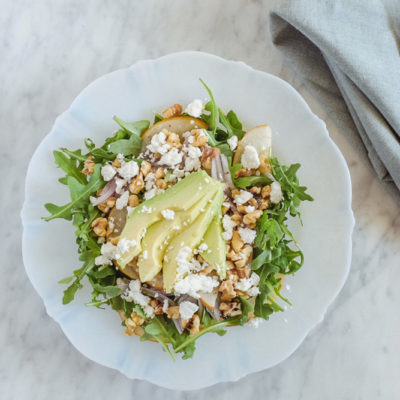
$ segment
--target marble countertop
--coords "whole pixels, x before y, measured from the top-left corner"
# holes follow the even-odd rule
[[[1,124],[0,171],[3,188],[1,199],[3,209],[0,248],[2,256],[2,289],[0,293],[0,398],[10,400],[33,399],[48,399],[113,398],[117,392],[120,398],[187,399],[251,399],[255,398],[294,399],[400,399],[400,322],[398,315],[400,276],[400,210],[378,181],[365,161],[354,151],[344,132],[340,131],[289,68],[285,66],[270,41],[268,26],[268,12],[274,1],[228,1],[216,0],[166,1],[148,0],[144,2],[123,0],[105,1],[34,1],[15,0],[3,3],[0,18],[0,91],[2,98],[0,105]],[[180,50],[200,50],[216,54],[228,59],[241,60],[258,69],[278,75],[297,88],[317,115],[325,121],[331,136],[343,153],[349,166],[353,184],[353,207],[356,220],[352,266],[348,280],[339,296],[328,311],[324,320],[289,359],[274,368],[251,375],[237,382],[220,384],[203,390],[187,393],[169,391],[142,381],[130,380],[119,373],[91,362],[74,349],[55,322],[47,316],[42,302],[25,275],[21,253],[21,225],[19,216],[24,194],[24,174],[34,149],[49,131],[55,119],[85,86],[97,77],[116,69],[126,67],[140,59],[153,58]]]

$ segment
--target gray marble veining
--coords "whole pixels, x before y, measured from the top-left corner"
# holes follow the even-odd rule
[[[282,61],[270,42],[268,27],[268,12],[274,1],[173,0],[167,1],[148,0],[144,2],[124,0],[85,1],[15,0],[1,2],[0,25],[0,113],[2,145],[0,149],[1,199],[3,212],[0,236],[2,287],[0,294],[0,398],[10,400],[39,398],[43,400],[52,399],[111,398],[200,399],[206,398],[227,399],[273,398],[277,399],[394,399],[400,397],[400,322],[397,316],[400,297],[400,209],[382,188],[366,162],[359,157],[346,137],[310,95],[298,79]],[[322,322],[289,359],[272,369],[251,375],[237,382],[220,384],[197,392],[185,393],[169,391],[142,381],[129,380],[117,372],[92,363],[72,347],[56,323],[47,316],[42,303],[24,273],[20,246],[21,228],[19,213],[23,200],[24,174],[33,151],[50,129],[56,116],[66,109],[80,90],[97,77],[116,69],[128,66],[140,59],[157,57],[171,52],[190,49],[210,52],[229,59],[242,60],[255,68],[277,74],[297,88],[317,115],[325,120],[331,136],[343,153],[349,165],[353,184],[353,205],[356,221],[352,267],[347,283]]]

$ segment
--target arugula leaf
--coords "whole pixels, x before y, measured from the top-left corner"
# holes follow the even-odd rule
[[[239,139],[243,138],[244,132],[242,128],[242,124],[239,120],[237,116],[234,112],[235,111],[230,110],[227,115],[224,114],[220,108],[219,111],[219,120],[221,123],[226,129],[230,138],[231,136],[235,135]]]
[[[108,146],[108,150],[115,155],[120,153],[126,156],[132,155],[135,156],[139,155],[140,151],[141,151],[142,139],[141,139],[134,135],[132,135],[130,139],[122,139],[118,141],[113,142]]]
[[[248,300],[241,296],[239,296],[240,302],[241,300],[241,305],[242,315],[240,319],[240,324],[243,325],[248,321],[249,317],[249,313],[253,312],[254,310],[254,308]]]
[[[49,221],[56,218],[63,218],[69,220],[71,220],[75,209],[83,206],[89,199],[90,195],[102,187],[104,183],[100,173],[101,165],[97,164],[96,163],[94,171],[90,178],[89,182],[86,184],[82,184],[73,177],[69,176],[67,180],[70,192],[71,202],[62,206],[58,206],[51,203],[45,204],[45,208],[49,211],[51,215],[43,219]]]
[[[150,125],[150,121],[146,120],[141,120],[134,122],[127,122],[121,119],[114,115],[113,119],[127,132],[131,135],[139,137],[148,129]]]
[[[265,176],[248,176],[250,177],[245,177],[235,178],[234,181],[235,186],[242,189],[245,189],[251,186],[261,185],[263,186],[268,185],[272,183],[271,179]]]
[[[73,177],[82,184],[87,184],[87,176],[82,173],[80,168],[77,167],[75,158],[69,158],[63,153],[59,151],[53,151],[55,162],[59,168],[66,172],[68,177],[69,176]],[[68,180],[64,178],[66,182]]]
[[[215,141],[215,135],[218,123],[219,117],[219,110],[212,93],[211,91],[202,79],[200,77],[200,82],[202,83],[209,95],[210,99],[210,101],[206,104],[205,109],[211,113],[208,115],[203,114],[202,119],[206,121],[209,126],[211,132],[214,139]]]

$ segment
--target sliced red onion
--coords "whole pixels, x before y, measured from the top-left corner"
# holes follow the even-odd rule
[[[180,335],[181,334],[183,333],[182,319],[180,318],[176,319],[172,319],[173,322],[176,328]]]
[[[159,299],[163,301],[168,300],[169,305],[172,306],[176,305],[176,304],[173,300],[168,297],[164,291],[152,288],[146,287],[147,286],[142,286],[142,290],[141,288],[142,293],[151,297]]]
[[[212,158],[211,165],[211,177],[216,180],[218,180],[216,165],[216,162],[215,158]]]
[[[204,308],[204,306],[201,300],[202,299],[198,299],[197,301],[199,309],[197,310],[201,313],[199,314],[202,315]]]
[[[223,154],[220,155],[221,160],[221,164],[223,176],[225,182],[231,190],[232,188],[233,190],[234,186],[232,180],[231,173],[229,168],[228,161],[225,155]]]
[[[219,308],[220,304],[220,296],[218,296],[216,300],[215,305],[213,310],[210,310],[210,309],[206,307],[206,309],[209,313],[213,319],[218,320],[220,320],[221,316]]]
[[[115,193],[116,185],[115,179],[114,178],[106,184],[103,189],[100,196],[93,202],[93,205],[96,206],[100,204],[109,198]]]

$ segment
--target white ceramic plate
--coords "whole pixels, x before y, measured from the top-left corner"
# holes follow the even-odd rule
[[[233,62],[208,54],[196,52],[184,52],[169,55],[156,60],[141,61],[129,68],[113,72],[98,79],[81,92],[68,110],[58,117],[51,131],[34,153],[27,172],[25,201],[22,213],[23,227],[23,255],[26,271],[33,285],[43,299],[48,314],[57,321],[73,345],[91,360],[120,371],[130,378],[144,379],[167,388],[183,390],[197,389],[224,381],[234,381],[250,373],[274,366],[293,353],[313,327],[321,321],[329,305],[341,289],[348,274],[351,256],[351,235],[354,223],[351,207],[351,186],[349,173],[343,157],[329,136],[324,123],[314,115],[299,94],[289,84],[274,76],[253,69],[241,62]],[[115,114],[126,120],[152,119],[152,110],[160,110],[174,103],[186,104],[195,98],[207,97],[198,77],[203,78],[213,92],[217,102],[223,110],[235,109],[247,129],[267,122],[273,129],[273,151],[283,163],[301,162],[302,166],[299,175],[301,182],[308,187],[316,201],[302,205],[304,227],[294,222],[292,228],[305,253],[305,266],[293,277],[286,278],[291,290],[285,289],[283,295],[292,300],[293,306],[284,313],[277,313],[257,329],[232,327],[224,338],[210,333],[199,339],[194,359],[173,363],[158,345],[124,336],[118,314],[111,310],[100,310],[83,306],[89,298],[89,287],[80,292],[73,303],[67,306],[61,304],[63,285],[57,284],[59,279],[70,275],[72,270],[79,267],[72,224],[68,221],[56,220],[46,223],[40,218],[48,214],[42,205],[47,202],[63,204],[68,200],[67,189],[57,182],[62,173],[54,166],[52,151],[60,147],[74,149],[82,147],[84,137],[91,137],[98,145],[117,128],[111,117]]]

